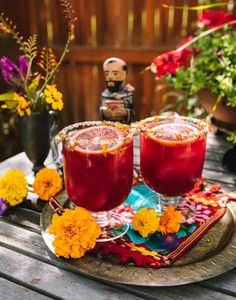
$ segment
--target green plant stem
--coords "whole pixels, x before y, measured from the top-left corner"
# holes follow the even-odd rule
[[[27,85],[28,79],[32,65],[33,60],[32,58],[29,62],[27,72],[25,77],[24,86],[26,92],[27,90],[28,85],[27,87]]]
[[[175,6],[164,4],[161,5],[165,8],[179,9],[183,10],[183,9],[196,11],[199,10],[207,9],[212,8],[224,6],[227,6],[229,3],[228,2],[225,2],[221,3],[217,3],[201,5],[193,6]],[[236,2],[232,2],[232,3],[229,4],[234,4],[236,3]]]
[[[176,49],[177,52],[181,51],[185,49],[207,35],[212,33],[226,26],[227,25],[231,25],[236,24],[236,20],[232,20],[234,21],[227,22],[223,24],[206,31],[205,31],[201,33],[197,36],[195,37],[185,44]]]
[[[213,113],[217,108],[217,107],[220,102],[222,98],[222,94],[218,94],[220,95],[218,96],[216,101],[212,109],[211,113]]]
[[[52,70],[50,74],[46,79],[44,83],[38,92],[36,96],[35,102],[33,106],[33,108],[34,110],[37,106],[38,99],[39,99],[41,95],[47,84],[48,84],[55,74],[57,70],[61,64],[66,54],[69,50],[69,47],[71,39],[70,36],[68,36],[66,44],[62,54],[57,64]]]

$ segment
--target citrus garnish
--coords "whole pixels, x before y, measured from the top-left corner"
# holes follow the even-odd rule
[[[102,125],[98,126],[93,126],[83,129],[76,131],[72,137],[73,143],[73,148],[81,152],[92,153],[102,153],[106,155],[107,152],[111,152],[117,149],[124,143],[123,138],[123,134],[121,130],[115,127],[106,125]]]
[[[174,123],[166,123],[164,124],[160,124],[151,128],[148,129],[148,134],[151,138],[164,140],[169,141],[185,141],[190,140],[199,136],[199,130],[194,126],[188,124]]]

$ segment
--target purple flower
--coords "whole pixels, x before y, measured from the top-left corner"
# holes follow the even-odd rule
[[[16,64],[11,61],[11,60],[4,56],[0,58],[0,65],[2,72],[3,77],[6,82],[10,85],[14,85],[14,79],[18,79],[20,76],[20,70],[16,65]]]
[[[24,76],[26,75],[28,67],[28,62],[24,56],[20,56],[19,59],[19,67],[13,62],[9,59],[6,57],[4,56],[0,58],[0,67],[2,71],[2,75],[4,79],[8,84],[12,86],[15,85],[20,85],[20,83],[24,80]]]
[[[4,214],[7,210],[9,208],[9,204],[4,199],[0,198],[0,216],[4,215]]]
[[[179,242],[178,238],[176,234],[170,233],[171,234],[167,234],[163,235],[160,237],[161,247],[169,250],[173,250],[177,248],[179,244]]]
[[[24,56],[20,56],[19,59],[20,70],[25,77],[26,74],[28,69],[28,65],[29,65],[27,60]]]

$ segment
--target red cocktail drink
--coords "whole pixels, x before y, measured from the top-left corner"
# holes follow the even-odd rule
[[[110,122],[82,122],[67,127],[60,132],[59,135],[63,141],[64,173],[65,185],[68,196],[75,205],[82,207],[90,211],[98,224],[102,227],[102,233],[97,241],[102,242],[117,239],[126,233],[129,227],[122,215],[109,211],[120,205],[128,196],[132,188],[133,174],[133,135],[128,125]],[[116,232],[112,230],[113,226],[116,226]]]
[[[160,119],[160,121],[148,123],[141,134],[141,173],[146,184],[152,189],[163,196],[170,197],[180,196],[192,190],[197,181],[201,177],[204,161],[206,145],[206,134],[207,136],[206,125],[204,131],[203,131],[199,121],[192,122],[194,119],[177,117],[179,118]]]
[[[127,139],[123,130],[116,127],[105,125],[100,125],[82,129],[74,130],[70,135],[69,139],[63,144],[65,186],[69,197],[77,205],[83,207],[93,212],[107,211],[112,209],[121,204],[127,197],[132,187],[133,169],[133,141],[131,138]]]

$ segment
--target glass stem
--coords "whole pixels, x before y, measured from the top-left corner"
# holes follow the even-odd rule
[[[168,197],[160,195],[159,198],[159,200],[160,210],[163,211],[169,206],[172,205],[176,207],[178,202],[181,197]]]
[[[100,227],[104,227],[108,225],[109,224],[108,213],[107,211],[102,211],[104,212],[95,212],[97,213],[93,212],[91,213],[94,218],[96,222]]]

